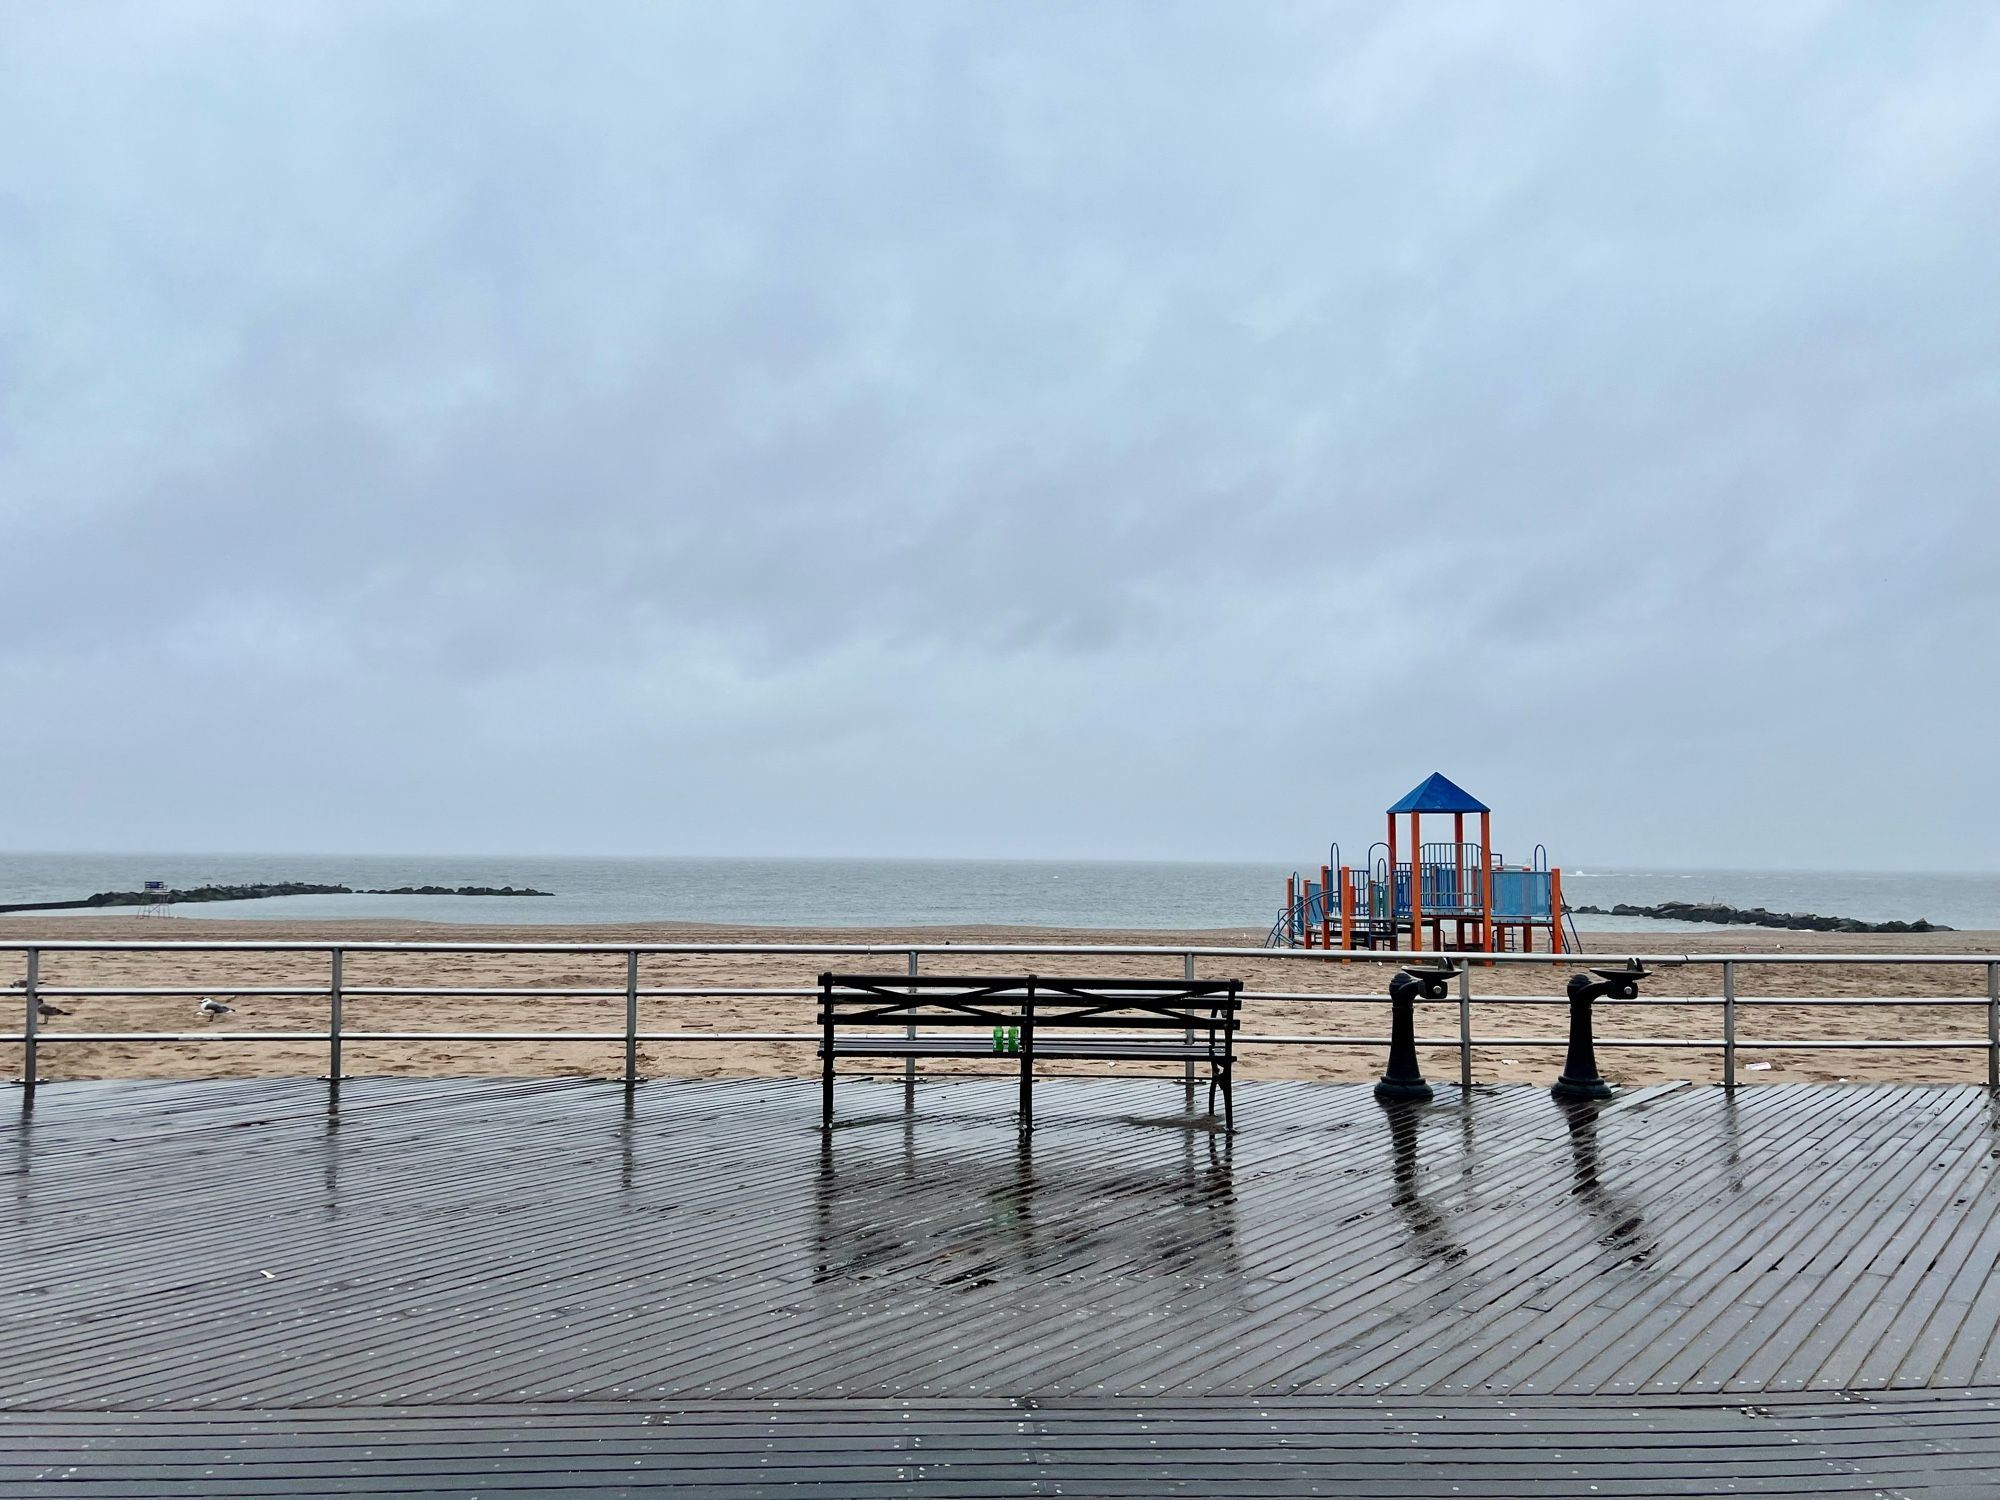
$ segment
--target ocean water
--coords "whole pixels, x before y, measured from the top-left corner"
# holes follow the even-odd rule
[[[162,880],[170,886],[296,881],[382,887],[425,884],[531,886],[556,893],[550,898],[304,896],[183,908],[191,915],[292,920],[395,918],[464,923],[559,924],[683,921],[772,925],[877,926],[992,924],[1081,928],[1233,929],[1260,940],[1282,903],[1286,866],[1259,863],[697,858],[512,858],[162,854],[106,855],[0,854],[0,903],[56,900]],[[1924,919],[1963,929],[2000,930],[2000,872],[1965,874],[1585,869],[1564,871],[1565,894],[1571,905],[1707,900],[1876,921]],[[1645,923],[1631,918],[1577,917],[1580,930],[1717,930],[1697,924]],[[136,907],[95,914],[138,917]]]

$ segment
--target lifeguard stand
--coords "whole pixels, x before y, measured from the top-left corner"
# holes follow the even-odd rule
[[[1546,852],[1539,844],[1530,864],[1510,866],[1491,850],[1491,809],[1442,774],[1435,772],[1387,810],[1387,838],[1372,847],[1365,867],[1344,868],[1336,851],[1317,882],[1294,874],[1288,882],[1286,904],[1266,941],[1269,946],[1472,951],[1533,951],[1537,931],[1545,932],[1549,952],[1565,951],[1560,871],[1548,867]],[[1425,842],[1423,816],[1451,817],[1451,841]],[[1467,840],[1467,818],[1477,816],[1477,841]]]
[[[143,884],[143,891],[146,898],[140,909],[141,917],[166,918],[173,915],[172,892],[162,880],[146,880]]]

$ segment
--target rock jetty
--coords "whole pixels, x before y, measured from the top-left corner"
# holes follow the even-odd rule
[[[163,901],[174,904],[251,900],[285,896],[366,894],[535,897],[548,897],[555,893],[529,888],[474,886],[449,887],[430,885],[381,889],[353,888],[346,885],[304,882],[281,882],[268,884],[212,885],[163,891],[109,891],[74,900],[0,905],[0,913],[84,909],[148,905]]]
[[[505,896],[538,897],[550,896],[555,893],[529,888],[469,886],[453,888],[433,885],[362,890],[361,894],[482,896]]]
[[[1666,902],[1652,907],[1622,903],[1606,908],[1588,905],[1567,908],[1574,914],[1644,917],[1652,919],[1753,926],[1776,929],[1868,934],[1951,932],[1953,928],[1924,920],[1871,923],[1854,919],[1806,913],[1773,912],[1761,907],[1745,909],[1719,903]]]

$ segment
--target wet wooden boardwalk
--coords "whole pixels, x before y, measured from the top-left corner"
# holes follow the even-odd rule
[[[1165,1080],[1049,1080],[1029,1145],[1013,1131],[1010,1081],[921,1082],[842,1082],[841,1125],[823,1137],[810,1082],[374,1081],[327,1087],[305,1081],[62,1084],[0,1120],[0,1495],[506,1493],[1431,1495],[2000,1494],[2000,1115],[1982,1090],[1938,1087],[1660,1087],[1580,1110],[1521,1086],[1385,1110],[1363,1086],[1244,1082],[1235,1138],[1218,1135]]]

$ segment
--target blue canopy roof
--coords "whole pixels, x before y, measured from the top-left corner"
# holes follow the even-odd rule
[[[1479,813],[1490,812],[1490,808],[1440,773],[1433,773],[1386,811],[1391,815],[1414,812]]]

